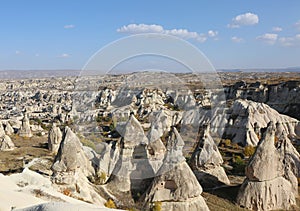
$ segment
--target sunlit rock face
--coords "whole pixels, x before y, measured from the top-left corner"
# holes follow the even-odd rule
[[[191,157],[190,162],[191,167],[195,174],[202,187],[207,188],[211,188],[222,185],[231,183],[230,182],[225,172],[225,171],[221,165],[223,164],[223,160],[221,155],[213,139],[210,135],[210,129],[209,124],[204,124],[201,128],[199,132],[200,136],[197,146]]]
[[[288,209],[297,202],[295,200],[298,192],[294,190],[298,184],[294,179],[298,176],[299,162],[299,154],[291,148],[290,141],[287,139],[283,139],[276,143],[275,137],[276,127],[274,123],[270,122],[259,143],[255,153],[250,160],[248,165],[246,168],[246,178],[239,191],[237,198],[237,203],[241,206],[253,210],[267,210]],[[290,167],[296,164],[294,168]],[[294,171],[296,167],[298,171]]]
[[[180,211],[187,210],[209,210],[204,200],[201,195],[202,191],[202,188],[194,174],[190,168],[185,161],[185,159],[182,154],[184,143],[177,130],[173,128],[167,144],[167,153],[164,162],[162,166],[159,170],[155,178],[147,192],[145,198],[145,204],[144,206],[145,210],[151,210],[155,203],[161,203],[162,210],[176,210]]]

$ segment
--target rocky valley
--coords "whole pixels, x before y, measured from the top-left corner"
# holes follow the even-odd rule
[[[217,79],[207,73],[199,74],[179,74],[143,72],[119,75],[65,75],[61,73],[55,78],[43,72],[42,76],[35,75],[31,77],[15,78],[2,77],[0,87],[0,210],[58,210],[60,206],[70,210],[77,206],[82,210],[107,210],[111,209],[160,211],[169,210],[298,210],[300,206],[298,186],[300,167],[300,72],[271,73],[261,72],[238,73],[220,72]]]

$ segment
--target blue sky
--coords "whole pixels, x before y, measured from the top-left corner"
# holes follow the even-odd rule
[[[0,0],[0,70],[15,69],[81,69],[89,58],[98,50],[113,41],[129,35],[145,32],[153,32],[174,35],[186,40],[201,50],[217,69],[224,68],[271,68],[300,66],[300,0],[271,0],[267,1],[257,0],[235,0],[171,1],[167,0],[163,1],[153,0],[149,1],[133,0],[121,1],[79,0],[75,1],[63,0],[22,0]]]

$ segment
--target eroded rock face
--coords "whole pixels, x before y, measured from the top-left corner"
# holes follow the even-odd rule
[[[294,150],[290,150],[289,140],[283,140],[279,143],[275,143],[275,134],[276,128],[274,123],[270,122],[259,143],[255,153],[250,160],[246,170],[246,174],[247,178],[242,185],[237,197],[237,202],[239,205],[252,210],[267,210],[288,209],[296,203],[295,198],[295,184],[293,184],[295,176],[293,170],[296,169],[291,167],[295,162],[299,162],[299,157],[294,160],[290,158],[298,155],[293,152],[291,156],[290,152]],[[274,144],[277,144],[276,148]],[[298,167],[299,163],[297,163]]]
[[[225,97],[232,99],[236,99],[240,98],[245,99],[249,99],[257,102],[261,102],[267,104],[281,113],[291,116],[295,118],[300,119],[299,111],[299,105],[300,99],[299,95],[300,89],[300,85],[299,81],[294,81],[290,81],[282,82],[282,83],[267,85],[269,84],[264,84],[260,82],[253,83],[239,82],[231,86],[225,87],[225,92],[227,96]]]
[[[245,146],[250,145],[256,147],[262,135],[261,130],[262,128],[266,128],[268,123],[272,120],[276,125],[276,136],[284,132],[292,139],[299,139],[300,133],[300,123],[298,120],[285,115],[280,114],[269,106],[263,103],[258,103],[253,101],[239,99],[234,102],[230,108],[216,108],[211,112],[204,109],[196,109],[185,112],[182,119],[183,125],[203,125],[208,118],[211,123],[211,137],[224,137],[230,139],[234,143],[239,143]]]
[[[182,139],[176,129],[177,128],[173,128],[172,133],[168,142],[167,150],[167,154],[165,158],[164,163],[158,172],[152,184],[148,190],[145,197],[145,209],[150,210],[153,205],[158,202],[161,203],[162,210],[174,210],[178,211],[189,210],[209,210],[204,200],[201,195],[202,191],[202,187],[201,187],[192,171],[185,161],[185,160],[182,154],[182,150],[184,143]]]
[[[0,137],[0,151],[4,151],[13,150],[15,147],[14,143],[12,141],[8,135],[4,135]]]
[[[59,150],[51,169],[53,172],[51,179],[55,186],[59,191],[64,193],[67,190],[69,194],[76,198],[80,198],[85,201],[89,201],[95,204],[100,205],[104,203],[103,198],[96,192],[94,188],[89,181],[87,177],[93,178],[95,175],[95,171],[92,166],[91,162],[88,158],[85,153],[82,145],[79,139],[73,131],[68,127],[66,127],[63,134],[63,139],[60,145]]]
[[[23,118],[21,126],[18,132],[18,135],[22,137],[26,137],[28,138],[32,137],[32,133],[30,127],[29,119],[27,114],[25,112],[24,117],[25,118]]]
[[[246,100],[236,100],[232,107],[232,112],[230,116],[229,121],[233,124],[229,124],[226,130],[226,135],[233,137],[232,141],[236,143],[241,143],[244,145],[251,145],[256,146],[258,143],[261,136],[260,129],[265,128],[270,121],[272,121],[279,124],[276,125],[276,131],[283,131],[287,134],[292,137],[296,137],[296,128],[299,123],[299,121],[288,116],[279,114],[277,111],[265,104]]]
[[[94,170],[90,162],[86,156],[83,150],[82,145],[79,139],[73,131],[68,127],[66,127],[63,135],[63,139],[60,145],[59,150],[54,163],[51,168],[53,172],[53,181],[58,184],[74,184],[80,173],[86,177],[94,174]]]
[[[11,135],[14,133],[14,129],[12,127],[9,123],[10,122],[7,122],[5,128],[5,130],[6,134]]]
[[[191,159],[191,167],[201,185],[205,188],[210,188],[224,184],[231,184],[222,166],[223,160],[221,155],[213,139],[210,135],[209,129],[209,124],[204,124],[200,130],[200,138],[197,147],[193,153]]]
[[[49,132],[48,137],[48,149],[52,152],[57,153],[61,142],[62,140],[62,135],[61,131],[59,127],[58,128],[54,122],[52,126],[52,127]]]
[[[147,141],[148,141],[144,133],[142,126],[134,116],[135,115],[131,115],[129,119],[125,125],[119,129],[120,133],[122,137],[120,145],[120,153],[119,158],[114,168],[112,175],[108,184],[108,186],[113,188],[115,190],[122,192],[126,192],[134,190],[141,190],[145,189],[147,185],[143,180],[150,178],[154,176],[153,170],[148,160],[148,156],[146,148]]]

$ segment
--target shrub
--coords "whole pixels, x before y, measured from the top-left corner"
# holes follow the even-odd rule
[[[231,140],[230,139],[226,139],[225,141],[224,139],[224,145],[227,147],[231,146]]]
[[[98,178],[99,178],[99,182],[100,184],[104,184],[107,178],[107,176],[105,172],[101,172],[101,173]]]
[[[244,151],[244,155],[249,157],[253,155],[255,151],[255,147],[249,145],[245,147]]]
[[[117,208],[115,203],[112,199],[108,199],[107,202],[104,203],[105,207],[110,208],[116,209]]]
[[[233,162],[233,172],[237,174],[244,175],[245,173],[245,169],[246,165],[244,160],[239,156],[235,156]]]
[[[160,211],[163,209],[161,208],[162,202],[155,201],[157,202],[154,202],[152,209],[152,211]]]
[[[63,191],[63,194],[67,196],[71,196],[72,194],[71,195],[71,190],[69,188],[65,188]]]

